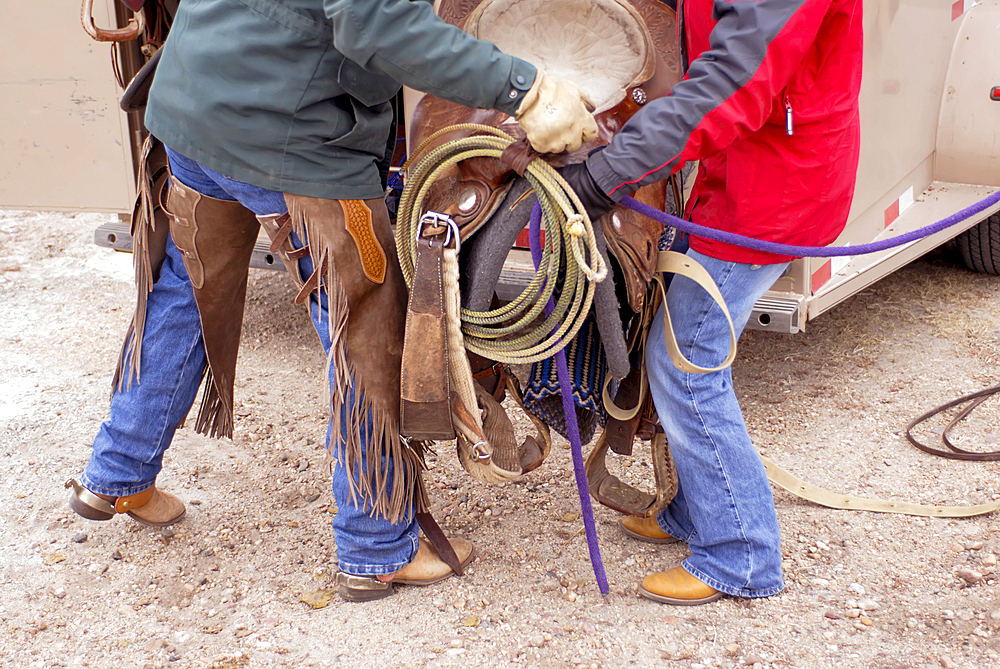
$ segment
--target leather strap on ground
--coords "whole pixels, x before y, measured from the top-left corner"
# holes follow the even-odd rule
[[[909,423],[906,428],[905,435],[908,441],[917,448],[930,454],[951,459],[971,461],[993,461],[1000,460],[1000,451],[984,452],[970,452],[957,447],[949,438],[949,432],[972,411],[992,396],[1000,393],[1000,386],[996,386],[965,395],[921,415]],[[937,449],[921,443],[913,436],[912,431],[919,424],[937,415],[967,402],[970,404],[957,414],[942,432],[942,441],[950,450]]]
[[[897,501],[878,500],[838,494],[799,479],[761,455],[769,481],[796,496],[823,506],[836,509],[868,511],[930,517],[946,517],[959,518],[977,516],[992,512],[1000,508],[1000,500],[986,504],[959,507],[953,506],[921,505]]]

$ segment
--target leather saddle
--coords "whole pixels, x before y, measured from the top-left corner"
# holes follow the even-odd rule
[[[506,53],[528,60],[548,73],[572,80],[591,96],[599,131],[597,138],[574,152],[540,156],[554,167],[584,161],[591,151],[610,142],[634,113],[651,100],[667,95],[681,77],[674,11],[658,0],[441,0],[438,15],[472,35],[492,42]],[[606,428],[587,461],[591,493],[602,503],[625,513],[648,516],[668,504],[676,489],[676,477],[640,371],[644,333],[659,302],[652,287],[663,226],[624,207],[617,206],[594,224],[599,249],[614,269],[613,279],[597,284],[594,311],[609,375],[619,382],[616,397],[604,399],[628,406],[611,408]],[[461,304],[464,309],[483,311],[496,304],[495,287],[508,252],[527,223],[534,199],[526,179],[520,177],[511,161],[473,157],[459,162],[444,172],[430,188],[424,200],[424,210],[448,214],[457,224],[461,243]],[[520,141],[525,135],[513,118],[495,110],[470,109],[427,94],[416,107],[407,130],[414,164],[443,143],[474,134],[475,130],[463,128],[432,138],[439,130],[472,123],[499,128]],[[638,492],[609,473],[604,463],[607,448],[629,455],[636,435],[651,442],[657,490],[655,495]],[[527,412],[540,432],[520,446],[518,475],[537,467],[548,453],[551,441],[543,421]],[[665,181],[640,188],[632,197],[662,211],[680,211],[680,188]],[[504,385],[520,405],[520,386],[509,374],[492,398],[502,401]],[[476,392],[484,415],[499,408],[483,406],[491,393]],[[496,441],[509,442],[513,435],[496,435]],[[509,421],[500,421],[501,429],[513,431]],[[479,368],[489,369],[493,361],[479,361]],[[476,478],[487,479],[466,467]]]

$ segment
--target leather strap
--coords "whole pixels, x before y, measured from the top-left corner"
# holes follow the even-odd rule
[[[452,418],[447,326],[444,302],[443,267],[444,235],[431,235],[417,240],[417,260],[407,308],[401,372],[401,433],[411,438],[423,440],[448,440],[456,438]]]
[[[654,276],[663,297],[664,329],[664,336],[667,350],[673,364],[680,370],[687,373],[708,373],[724,369],[732,363],[736,354],[736,333],[728,309],[714,280],[700,264],[687,256],[673,251],[660,251],[656,269],[658,274]],[[683,276],[695,282],[709,294],[724,313],[730,329],[730,350],[726,358],[718,367],[706,368],[692,364],[681,352],[673,330],[669,309],[666,303],[666,286],[659,272],[667,272]]]
[[[605,410],[609,413],[605,428],[610,447],[616,453],[622,455],[631,455],[635,436],[640,420],[639,414],[646,397],[647,385],[645,374],[645,365],[641,360],[639,366],[633,366],[629,373],[620,385],[615,399],[629,402],[633,407],[626,410],[620,409],[609,396],[607,380],[603,390]]]
[[[289,237],[293,229],[293,222],[290,215],[287,212],[277,217],[273,222],[278,225],[277,229],[271,236],[271,242],[269,249],[269,253],[277,253],[282,246]]]
[[[965,395],[927,412],[916,418],[907,425],[905,433],[907,440],[918,449],[933,455],[950,459],[972,461],[993,461],[1000,460],[1000,451],[986,452],[972,452],[956,447],[949,437],[950,430],[976,408],[992,396],[1000,392],[1000,385]],[[917,425],[947,410],[967,402],[969,403],[946,427],[942,433],[942,441],[951,451],[934,448],[921,443],[913,436],[912,431]]]
[[[416,520],[427,538],[434,547],[440,557],[457,575],[462,576],[464,572],[461,562],[446,535],[429,512],[416,512]]]
[[[985,514],[1000,509],[1000,500],[985,504],[964,507],[928,505],[921,505],[897,501],[885,501],[838,494],[799,479],[761,455],[769,481],[798,497],[829,508],[849,510],[859,510],[929,517],[952,517],[956,518],[969,517]]]
[[[500,159],[501,164],[507,166],[523,178],[528,166],[533,160],[541,155],[541,154],[534,150],[526,137],[510,144],[502,153]]]

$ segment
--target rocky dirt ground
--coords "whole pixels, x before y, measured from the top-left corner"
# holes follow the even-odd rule
[[[1000,666],[1000,529],[995,514],[962,521],[822,509],[776,489],[775,498],[784,538],[786,591],[766,601],[727,599],[701,608],[669,608],[638,598],[635,585],[647,573],[677,564],[685,549],[644,545],[620,536],[614,512],[595,509],[612,595],[600,597],[588,560],[567,449],[558,444],[549,462],[514,485],[487,487],[464,475],[448,445],[440,445],[429,477],[436,510],[448,530],[475,540],[480,555],[466,575],[425,589],[403,588],[393,597],[363,606],[329,597],[336,550],[329,524],[334,512],[324,462],[324,360],[304,312],[287,308],[294,291],[279,272],[253,271],[237,392],[236,439],[211,440],[182,429],[169,453],[159,484],[186,499],[189,516],[169,531],[150,531],[122,517],[106,523],[86,522],[69,511],[63,481],[82,472],[91,439],[106,414],[111,373],[134,300],[130,257],[91,244],[93,231],[107,216],[7,212],[0,214],[0,533],[0,667],[216,667],[623,667],[979,668]],[[759,451],[809,481],[842,493],[937,504],[977,504],[1000,498],[997,463],[953,462],[918,452],[900,436],[910,418],[964,393],[1000,384],[1000,279],[967,272],[945,251],[911,265],[813,322],[804,335],[746,334],[733,374]],[[961,445],[996,450],[1000,429],[998,401],[988,402],[957,430]],[[650,474],[646,454],[615,461],[622,475],[641,480]],[[926,440],[935,439],[941,422],[922,432]]]

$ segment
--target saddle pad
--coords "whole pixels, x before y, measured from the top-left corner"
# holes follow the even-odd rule
[[[576,406],[581,442],[584,446],[592,439],[598,426],[603,427],[608,417],[603,408],[602,393],[606,371],[605,355],[599,337],[593,312],[587,318],[577,335],[565,349],[568,364],[571,377],[573,402]],[[554,357],[533,364],[524,392],[523,402],[526,410],[568,439],[566,423]]]

